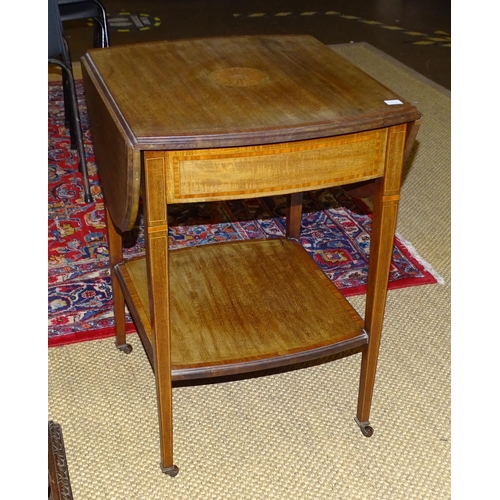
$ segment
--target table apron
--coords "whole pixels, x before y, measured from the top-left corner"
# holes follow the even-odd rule
[[[361,133],[311,140],[277,144],[234,148],[225,148],[173,151],[152,151],[144,152],[146,161],[150,160],[159,161],[166,170],[166,181],[165,190],[167,203],[199,202],[283,194],[304,191],[376,178],[384,175],[388,129],[384,128]]]

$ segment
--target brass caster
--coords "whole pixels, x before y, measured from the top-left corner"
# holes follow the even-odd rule
[[[126,354],[128,354],[132,351],[132,347],[130,344],[124,343],[126,344],[120,344],[122,345],[115,344],[118,349]]]
[[[163,466],[160,462],[160,467],[163,473],[167,474],[172,477],[174,477],[178,474],[179,470],[179,469],[177,466],[173,465],[170,467],[163,467]]]
[[[355,417],[355,421],[358,425],[359,426],[362,433],[365,437],[370,437],[373,435],[374,431],[373,426],[372,428],[369,422],[369,421],[364,422],[360,422],[357,417]]]

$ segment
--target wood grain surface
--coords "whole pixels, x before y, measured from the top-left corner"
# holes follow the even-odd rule
[[[418,119],[418,114],[413,106],[312,37],[311,36],[249,36],[154,42],[113,47],[106,50],[90,50],[83,59],[84,66],[98,77],[98,84],[116,113],[131,142],[145,149],[183,149],[237,146],[272,143],[331,136],[389,126]],[[401,100],[400,105],[387,105],[385,100]]]
[[[169,253],[170,282],[169,305],[165,298],[162,307],[169,310],[172,348],[172,376],[174,380],[240,373],[320,358],[346,349],[366,345],[367,337],[363,330],[363,321],[348,305],[346,300],[330,282],[299,243],[286,239],[248,241],[210,245],[173,251]],[[146,343],[152,341],[146,262],[142,257],[118,266],[121,278],[136,298],[134,302],[147,335]]]

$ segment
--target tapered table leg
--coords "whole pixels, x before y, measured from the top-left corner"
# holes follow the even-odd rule
[[[106,222],[108,245],[112,286],[114,315],[115,325],[116,344],[117,348],[126,353],[130,353],[132,349],[131,345],[126,343],[126,326],[125,301],[123,293],[115,273],[115,266],[123,261],[123,257],[122,234],[116,229],[109,212],[105,205]]]
[[[152,332],[153,364],[155,375],[159,421],[161,457],[161,468],[163,472],[173,477],[178,473],[178,469],[173,463],[172,385],[171,366],[171,343],[169,293],[168,251],[168,231],[167,208],[165,195],[166,177],[166,170],[163,159],[163,155],[155,157],[155,152],[145,153],[144,162],[143,183],[144,217],[146,248],[146,256],[149,290],[150,319]]]
[[[406,124],[390,127],[388,140],[385,172],[385,176],[375,181],[374,203],[370,247],[370,256],[365,317],[365,329],[369,336],[369,344],[363,349],[356,421],[365,436],[372,436],[373,430],[369,424],[369,417],[371,406],[385,309],[388,281],[393,249],[399,201],[399,195],[401,180],[401,166],[403,158],[406,136]]]
[[[303,193],[300,192],[287,195],[286,222],[286,235],[288,238],[295,239],[299,240],[300,236],[302,211]]]
[[[405,146],[403,162],[404,163],[406,162],[413,148],[421,123],[421,119],[415,121],[407,123],[407,130]]]

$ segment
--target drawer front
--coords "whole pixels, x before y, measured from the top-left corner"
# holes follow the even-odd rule
[[[244,198],[269,194],[283,194],[357,182],[383,176],[387,136],[387,128],[373,131],[328,138],[271,145],[233,148],[179,151],[164,152],[167,168],[167,203],[211,200]]]

